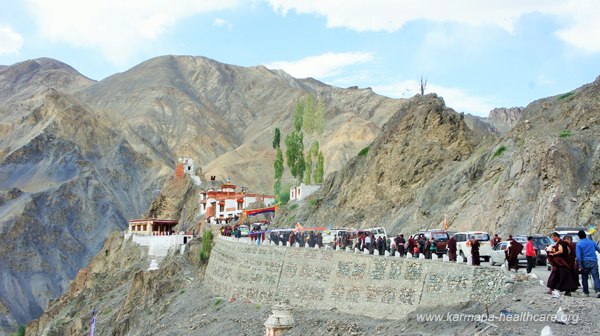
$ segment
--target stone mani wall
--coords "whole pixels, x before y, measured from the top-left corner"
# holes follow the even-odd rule
[[[219,238],[212,252],[204,281],[214,293],[226,297],[245,298],[256,302],[269,303],[285,298],[294,306],[299,308],[322,309],[336,308],[343,312],[380,318],[395,319],[403,318],[418,307],[422,309],[444,305],[452,306],[471,301],[486,303],[493,301],[503,292],[504,277],[498,268],[476,267],[438,261],[364,255],[332,250],[271,246],[259,246],[229,241]]]

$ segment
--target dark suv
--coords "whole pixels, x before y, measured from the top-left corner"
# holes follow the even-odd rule
[[[443,230],[421,230],[416,233],[413,237],[418,237],[422,235],[428,240],[434,239],[436,243],[436,254],[441,258],[447,251],[447,244],[449,237],[447,231]]]

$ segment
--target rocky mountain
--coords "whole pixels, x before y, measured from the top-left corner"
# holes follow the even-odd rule
[[[523,107],[513,107],[511,108],[496,108],[490,111],[487,121],[498,131],[501,133],[505,133],[514,127],[517,123],[521,117],[523,113]]]
[[[124,72],[95,83],[64,63],[49,59],[32,60],[0,68],[0,248],[0,328],[13,326],[39,316],[49,299],[60,295],[79,270],[95,255],[110,232],[125,229],[128,219],[148,213],[150,203],[168,176],[172,176],[177,158],[183,156],[193,158],[206,174],[232,178],[234,182],[260,192],[272,191],[273,152],[271,145],[274,128],[280,127],[284,136],[292,127],[295,102],[312,94],[323,102],[327,122],[323,136],[307,136],[307,143],[319,139],[326,158],[327,173],[338,169],[379,134],[380,127],[406,102],[377,95],[369,89],[343,89],[329,86],[312,79],[296,79],[280,71],[259,66],[247,68],[224,64],[203,57],[165,56],[149,60]]]
[[[206,174],[232,178],[236,183],[266,191],[272,190],[272,158],[274,154],[270,147],[275,127],[280,127],[284,134],[291,130],[295,102],[310,93],[322,100],[325,107],[325,116],[329,121],[324,135],[318,138],[327,160],[327,172],[338,170],[349,158],[348,153],[353,154],[372,141],[385,121],[402,104],[402,100],[395,100],[376,95],[369,89],[339,89],[311,79],[298,80],[280,71],[270,70],[262,66],[247,68],[223,64],[206,58],[186,56],[164,56],[147,61],[123,73],[112,76],[80,92],[79,97],[112,121],[123,126],[122,134],[136,148],[148,151],[150,156],[171,163],[174,157],[186,156],[196,159],[197,164],[205,167]],[[257,170],[266,176],[257,178]],[[307,140],[317,140],[316,136]]]
[[[311,225],[368,227],[385,226],[389,232],[411,234],[419,228],[439,228],[446,214],[452,230],[479,229],[504,234],[547,233],[556,226],[587,226],[600,220],[600,88],[600,77],[594,82],[568,93],[535,101],[524,109],[521,116],[511,130],[499,136],[479,134],[468,128],[463,116],[446,107],[442,99],[434,95],[413,97],[384,127],[383,131],[370,147],[367,155],[354,157],[341,171],[332,174],[327,178],[321,190],[296,209],[290,207],[278,218],[281,225],[291,225],[297,221]]]

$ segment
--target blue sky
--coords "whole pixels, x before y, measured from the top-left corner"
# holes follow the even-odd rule
[[[7,65],[33,58],[50,57],[66,62],[88,77],[99,80],[156,56],[170,54],[205,56],[226,63],[248,66],[262,64],[272,68],[280,68],[297,77],[313,77],[331,85],[371,87],[378,93],[393,97],[409,97],[418,92],[418,81],[421,75],[428,79],[428,90],[444,97],[447,105],[461,111],[484,116],[494,107],[523,106],[536,99],[565,92],[592,81],[600,74],[600,6],[596,0],[502,0],[369,0],[169,0],[24,0],[20,1],[0,0],[0,64]]]

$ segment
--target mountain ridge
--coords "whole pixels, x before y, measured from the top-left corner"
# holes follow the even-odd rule
[[[405,101],[379,96],[368,90],[350,90],[332,87],[313,80],[300,80],[262,66],[242,67],[223,64],[203,57],[163,56],[143,62],[130,70],[94,82],[62,62],[50,59],[30,60],[0,69],[0,119],[0,239],[10,243],[0,246],[0,266],[5,272],[0,275],[0,306],[8,307],[9,313],[0,315],[0,329],[37,317],[50,299],[60,295],[77,272],[95,255],[110,232],[127,227],[127,219],[145,214],[156,192],[173,173],[177,157],[191,157],[208,174],[234,178],[234,182],[251,190],[269,192],[272,187],[272,128],[279,126],[284,134],[292,129],[292,117],[296,101],[312,93],[323,100],[328,119],[325,132],[329,137],[307,136],[307,141],[321,140],[329,172],[337,169],[359,150],[373,140],[386,120]],[[356,140],[339,129],[358,134]]]
[[[402,115],[393,116],[373,144],[366,157],[356,157],[343,169],[327,178],[321,190],[296,209],[285,211],[278,221],[279,225],[293,225],[296,221],[321,226],[347,226],[348,222],[358,227],[386,226],[391,233],[411,234],[421,228],[439,228],[446,214],[452,230],[466,230],[477,229],[505,235],[538,233],[547,234],[556,226],[590,226],[600,218],[600,119],[599,115],[600,107],[600,78],[596,81],[564,94],[537,100],[529,104],[511,128],[502,134],[481,134],[464,128],[468,118],[453,124],[450,133],[439,128],[440,124],[432,124],[430,130],[435,136],[422,137],[418,132],[420,124],[409,124],[404,128],[393,129],[394,120],[402,120]],[[408,145],[399,139],[397,133],[412,132],[411,139],[427,142],[433,139],[452,139],[453,131],[475,140],[470,146],[462,144],[463,149],[472,153],[454,161],[452,147],[436,154],[420,143]],[[424,109],[430,114],[439,110],[444,102],[432,96],[416,97],[407,105],[416,109]],[[448,110],[456,119],[464,117]],[[424,171],[428,173],[425,179],[421,176]]]

